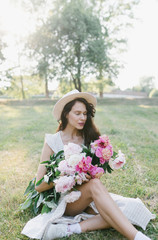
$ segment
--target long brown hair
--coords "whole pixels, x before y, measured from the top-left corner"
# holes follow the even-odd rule
[[[57,131],[63,130],[66,128],[68,121],[66,117],[67,115],[71,110],[74,105],[77,101],[81,102],[86,106],[87,114],[87,119],[83,129],[82,130],[78,130],[81,134],[84,139],[84,144],[88,147],[92,141],[96,140],[100,136],[100,132],[99,131],[96,127],[94,123],[92,118],[94,118],[95,113],[95,109],[93,105],[93,104],[87,102],[86,99],[82,98],[76,98],[65,105],[63,110],[61,114],[61,120],[57,129]]]

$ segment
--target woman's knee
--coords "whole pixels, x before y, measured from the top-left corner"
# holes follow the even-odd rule
[[[93,194],[96,194],[104,189],[104,191],[107,191],[105,187],[100,180],[101,179],[96,178],[95,179],[91,179],[89,182],[91,191]]]

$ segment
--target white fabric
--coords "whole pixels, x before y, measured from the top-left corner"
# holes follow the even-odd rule
[[[152,240],[145,235],[139,231],[139,233],[138,231],[134,239],[135,240]]]
[[[86,213],[79,214],[74,217],[63,216],[68,202],[73,202],[80,198],[81,192],[76,191],[66,195],[64,193],[60,199],[59,203],[56,209],[54,209],[49,213],[41,215],[41,214],[32,219],[27,223],[21,233],[31,238],[41,239],[45,228],[47,224],[52,223],[76,223],[91,217],[94,216]],[[145,230],[147,225],[150,220],[155,218],[155,215],[150,212],[139,198],[133,199],[135,198],[126,198],[116,194],[110,193],[111,196],[121,210],[131,223],[141,227]],[[52,150],[56,153],[62,150],[64,146],[59,131],[55,134],[45,134],[45,140],[46,142]],[[90,205],[97,214],[98,212],[93,201]]]
[[[63,143],[61,138],[60,131],[54,134],[45,134],[45,141],[48,145],[53,151],[54,153],[58,153],[59,151],[63,150]]]
[[[68,225],[68,232],[73,233],[75,233],[80,234],[81,232],[81,227],[79,223],[74,223],[76,224],[72,224]]]

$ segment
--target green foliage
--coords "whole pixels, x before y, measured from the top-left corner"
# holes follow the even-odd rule
[[[59,59],[60,65],[63,71],[61,72],[64,74],[68,74],[72,77],[75,88],[81,90],[81,76],[92,63],[92,58],[95,53],[91,53],[91,60],[88,54],[89,52],[89,45],[93,42],[100,38],[101,34],[101,26],[98,18],[92,14],[92,10],[85,2],[80,0],[81,1],[71,1],[68,3],[62,4],[63,6],[62,11],[60,11],[60,14],[52,15],[48,22],[50,24],[52,33],[56,34],[55,44],[56,48],[57,58]]]
[[[60,193],[57,193],[54,186],[52,189],[40,193],[35,190],[35,186],[39,186],[45,180],[43,176],[36,184],[36,178],[35,178],[32,180],[30,182],[28,186],[25,191],[24,195],[27,195],[25,202],[20,205],[21,210],[25,210],[29,208],[31,208],[31,209],[35,215],[39,213],[41,213],[41,214],[50,212],[51,210],[57,206],[58,201],[60,197]],[[56,154],[52,154],[54,155],[50,156],[50,160],[48,161],[41,162],[41,164],[46,164],[47,172],[49,174],[46,174],[47,178],[47,182],[49,185],[51,181],[52,183],[54,179],[57,178],[60,173],[59,171],[55,170],[58,166],[59,162],[63,159],[63,151],[61,151]]]
[[[140,78],[139,85],[133,88],[133,90],[144,92],[147,92],[145,93],[150,94],[151,97],[153,93],[151,91],[155,89],[155,78],[152,76],[147,76],[149,77],[144,77]],[[151,92],[151,94],[149,93]]]
[[[2,43],[1,39],[0,42],[0,63],[5,60],[3,52],[4,47],[5,47],[4,43]]]
[[[63,95],[72,90],[73,90],[73,83],[71,79],[70,77],[70,79],[65,77],[66,78],[62,78],[61,76],[60,81],[57,91],[59,95],[62,94]]]
[[[99,82],[95,87],[102,93],[105,79],[110,79],[110,82],[117,75],[121,64],[114,57],[113,50],[125,49],[125,37],[119,38],[117,36],[127,25],[132,17],[132,7],[139,1],[118,1],[113,4],[113,2],[108,0],[104,1],[93,1],[79,0],[77,1],[59,0],[54,2],[53,7],[52,4],[47,19],[41,21],[37,30],[29,39],[28,47],[31,51],[38,62],[36,70],[45,80],[46,95],[48,95],[48,81],[50,78],[50,73],[53,68],[53,77],[57,77],[59,80],[65,78],[72,79],[74,87],[80,91],[82,88],[82,78],[90,73],[88,72],[94,73]],[[44,7],[44,1],[42,1],[40,6]],[[123,14],[126,18],[126,22],[122,18]],[[33,4],[36,6],[37,4],[33,0]]]
[[[158,89],[154,89],[156,88],[152,89],[150,93],[149,94],[149,98],[156,97],[158,97]]]
[[[57,206],[58,201],[60,197],[60,194],[56,192],[54,187],[50,190],[45,191],[41,193],[40,193],[35,190],[36,182],[36,178],[32,179],[34,180],[31,180],[24,194],[25,195],[27,195],[25,202],[20,205],[20,209],[23,210],[27,210],[27,212],[29,207],[35,215],[41,213],[41,214],[50,212],[51,210]],[[43,179],[42,180],[43,182]],[[39,182],[38,183],[39,185]]]
[[[31,76],[26,76],[28,75],[24,76],[23,75],[24,86],[25,96],[26,100],[27,98],[31,98],[33,95],[44,94],[44,85],[39,77],[35,75]],[[9,74],[8,75],[9,80],[10,78],[10,82],[11,86],[6,88],[3,92],[5,94],[10,97],[18,99],[22,99],[21,88],[21,81],[19,76],[13,76]]]

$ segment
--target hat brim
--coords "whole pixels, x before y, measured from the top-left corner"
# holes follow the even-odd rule
[[[66,96],[62,98],[54,105],[53,112],[53,116],[59,121],[61,117],[61,114],[63,110],[65,105],[71,101],[77,98],[82,98],[86,99],[88,103],[90,103],[94,105],[94,107],[96,106],[97,102],[96,98],[92,95],[88,93],[83,92],[80,92],[76,93]]]

